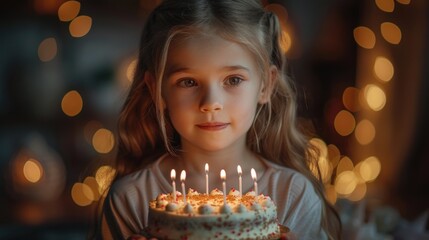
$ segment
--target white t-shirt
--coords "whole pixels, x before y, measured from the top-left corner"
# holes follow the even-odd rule
[[[148,216],[149,202],[157,197],[159,194],[171,192],[171,183],[162,175],[159,165],[166,154],[148,167],[125,176],[114,183],[111,187],[104,203],[102,216],[101,229],[98,233],[104,239],[127,239],[130,235],[139,233],[147,226]],[[263,160],[268,167],[263,175],[258,178],[258,186],[259,192],[271,197],[277,206],[279,223],[286,226],[296,235],[299,240],[312,239],[327,239],[326,235],[321,228],[322,201],[318,196],[309,180],[297,171]]]

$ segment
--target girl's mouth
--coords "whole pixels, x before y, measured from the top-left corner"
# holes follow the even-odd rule
[[[207,122],[205,123],[197,124],[196,126],[201,129],[210,131],[214,131],[221,130],[225,128],[229,125],[229,123],[215,122]]]

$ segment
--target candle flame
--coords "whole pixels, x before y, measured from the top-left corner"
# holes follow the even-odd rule
[[[170,177],[171,175],[171,180],[175,180],[176,178],[176,173],[175,169],[172,169],[171,172]]]
[[[185,170],[182,170],[181,175],[180,177],[181,181],[185,181],[186,177],[186,173]]]
[[[224,169],[222,169],[220,173],[220,176],[222,180],[226,180],[226,173]]]
[[[242,175],[242,169],[240,165],[237,166],[237,171],[240,176]]]
[[[256,172],[254,168],[252,168],[251,171],[251,175],[253,180],[256,181],[257,179],[257,177]]]
[[[205,173],[207,174],[209,170],[209,166],[207,162],[205,165]]]

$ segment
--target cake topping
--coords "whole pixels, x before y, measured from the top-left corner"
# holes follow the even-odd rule
[[[210,195],[214,196],[219,195],[223,195],[223,192],[220,190],[216,188],[214,189],[210,192]]]
[[[230,206],[231,205],[225,204],[227,205],[222,205],[220,208],[220,213],[225,213],[225,214],[233,212],[232,211],[232,210]]]
[[[166,211],[170,212],[174,212],[177,211],[178,207],[179,206],[175,203],[171,202],[167,204],[166,207]]]
[[[183,211],[186,213],[193,213],[193,208],[191,204],[189,203],[187,203],[184,208]]]
[[[213,209],[211,205],[207,204],[204,204],[200,206],[198,210],[198,211],[201,215],[205,215],[210,214],[213,212]]]
[[[156,202],[157,200],[156,206],[157,208],[161,208],[165,207],[168,203],[167,199],[167,195],[165,194],[161,194],[157,197]]]
[[[229,195],[233,196],[238,197],[240,196],[240,192],[233,188],[232,187],[228,194]]]
[[[247,211],[246,205],[245,207],[244,205],[240,203],[240,204],[237,205],[235,209],[235,211],[239,213],[243,213]]]
[[[199,195],[199,193],[195,190],[191,188],[189,188],[188,191],[188,196],[192,196]]]

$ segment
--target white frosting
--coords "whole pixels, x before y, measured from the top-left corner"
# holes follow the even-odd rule
[[[227,203],[224,205],[223,195],[220,190],[216,189],[208,195],[199,193],[194,190],[189,190],[185,204],[182,198],[177,198],[176,202],[172,203],[172,196],[169,194],[160,195],[157,199],[150,202],[148,233],[158,238],[179,239],[269,239],[274,237],[278,237],[279,231],[277,220],[277,211],[275,205],[270,198],[263,195],[255,196],[255,193],[250,192],[239,198],[236,190],[231,190],[226,198]],[[168,203],[164,204],[166,200]]]

